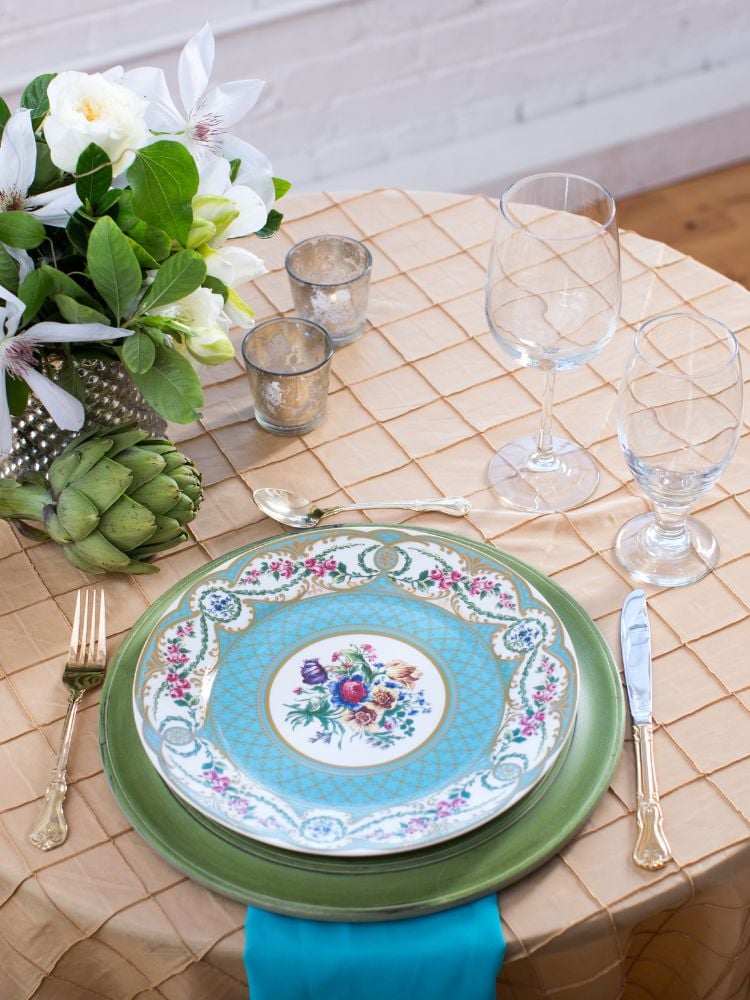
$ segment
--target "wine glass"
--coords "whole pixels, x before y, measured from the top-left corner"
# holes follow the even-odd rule
[[[485,302],[489,326],[501,346],[520,364],[540,368],[545,373],[540,432],[504,445],[491,460],[489,475],[494,490],[506,505],[536,512],[563,511],[585,502],[596,488],[599,472],[591,457],[576,444],[551,434],[555,374],[584,364],[603,349],[615,333],[621,298],[620,256],[614,199],[602,186],[581,176],[562,173],[532,175],[511,185],[502,196],[489,261]]]
[[[616,555],[623,566],[637,579],[663,586],[679,586],[694,582],[706,575],[718,560],[718,543],[709,528],[687,515],[688,509],[714,486],[733,454],[740,436],[743,401],[743,380],[737,340],[732,332],[720,321],[686,311],[657,316],[639,327],[618,396],[618,433],[628,466],[651,502],[654,510],[631,519],[621,528],[616,541]]]

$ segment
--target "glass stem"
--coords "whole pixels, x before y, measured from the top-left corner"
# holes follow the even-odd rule
[[[553,451],[552,434],[552,418],[555,378],[555,368],[546,368],[543,374],[544,379],[541,417],[536,450],[529,460],[530,467],[537,471],[550,471],[558,468],[559,460]]]
[[[686,526],[689,505],[673,505],[654,502],[653,506],[655,518],[651,533],[651,539],[661,551],[667,550],[674,556],[680,555],[691,547],[690,537]]]

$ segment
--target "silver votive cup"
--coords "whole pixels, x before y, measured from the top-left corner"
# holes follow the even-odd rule
[[[288,251],[285,262],[296,310],[298,314],[323,326],[329,333],[336,347],[350,343],[358,338],[364,331],[368,301],[372,259],[369,249],[357,240],[346,236],[322,235],[308,238],[298,243]]]
[[[273,433],[287,435],[304,434],[318,425],[325,417],[333,344],[330,335],[318,324],[299,317],[278,317],[259,323],[248,332],[242,342],[242,352],[246,367],[256,420],[261,427]]]

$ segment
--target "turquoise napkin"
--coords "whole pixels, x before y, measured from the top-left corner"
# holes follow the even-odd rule
[[[496,1000],[495,982],[506,951],[495,894],[436,914],[401,920],[370,923],[323,922],[283,916],[249,906],[246,922],[246,943],[244,957],[252,1000],[429,1000]]]

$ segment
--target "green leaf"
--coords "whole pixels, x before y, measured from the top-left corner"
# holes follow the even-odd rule
[[[110,158],[103,149],[93,142],[83,150],[78,159],[75,174],[76,178],[75,185],[78,196],[84,205],[93,210],[108,191],[111,185],[113,173]]]
[[[143,325],[143,331],[153,342],[157,346],[163,345],[165,340],[164,335],[160,329],[149,325]]]
[[[60,295],[64,295],[87,306],[93,310],[100,311],[100,303],[94,298],[68,274],[44,263],[40,269],[47,276],[48,286],[48,296],[53,297]]]
[[[112,208],[119,203],[124,192],[119,189],[111,189],[104,194],[99,200],[97,204],[97,211],[100,216],[109,213]]]
[[[274,186],[275,194],[275,198],[277,201],[284,197],[285,194],[289,191],[292,186],[290,181],[277,177],[273,177],[272,179]]]
[[[230,167],[230,182],[233,183],[236,179],[242,162],[240,158],[234,158],[229,161]]]
[[[6,373],[6,388],[8,405],[11,415],[16,416],[21,416],[26,408],[30,392],[29,388],[26,382]]]
[[[162,261],[168,257],[172,248],[172,238],[162,230],[138,219],[136,224],[126,230],[127,234],[145,250],[155,261]]]
[[[19,285],[18,296],[25,303],[26,307],[23,316],[23,324],[27,323],[36,315],[48,296],[49,292],[49,279],[43,269],[35,269],[28,274]]]
[[[213,292],[222,296],[226,303],[230,291],[226,284],[219,279],[208,274],[203,281],[203,286],[208,288]]]
[[[5,125],[11,116],[10,110],[4,99],[0,96],[0,136]]]
[[[42,223],[29,214],[23,211],[0,212],[0,242],[16,248],[29,249],[37,247],[45,237],[45,231]]]
[[[87,252],[89,235],[92,227],[85,220],[80,211],[76,211],[71,217],[66,228],[66,234],[75,250],[81,255],[85,257]]]
[[[269,213],[265,225],[255,234],[261,238],[268,238],[272,236],[279,230],[283,215],[273,208]]]
[[[33,195],[52,190],[62,185],[64,178],[63,173],[52,161],[48,145],[40,139],[36,139],[36,164],[34,180],[28,194]]]
[[[132,373],[132,379],[147,401],[166,419],[179,423],[189,423],[198,418],[199,414],[196,409],[203,404],[203,392],[196,373],[189,361],[172,348],[157,347],[155,363],[146,373]]]
[[[18,266],[5,248],[0,246],[0,285],[7,289],[15,294],[18,290],[19,278]]]
[[[155,344],[147,334],[137,331],[131,336],[125,339],[120,353],[124,363],[132,372],[142,374],[148,372],[154,363],[156,355]]]
[[[160,266],[158,261],[154,258],[138,243],[128,235],[125,235],[129,245],[133,251],[138,262],[142,269],[151,270],[157,270]]]
[[[65,294],[55,294],[53,298],[64,320],[69,323],[102,323],[109,326],[110,320],[104,314],[88,306]]]
[[[118,223],[123,232],[129,233],[133,227],[141,222],[138,217],[133,211],[132,206],[132,191],[128,188],[123,189],[118,211]]]
[[[31,110],[32,125],[35,131],[49,111],[49,102],[47,94],[48,85],[57,74],[53,73],[46,73],[38,76],[31,81],[24,90],[20,99],[20,106]]]
[[[139,307],[139,312],[145,312],[179,300],[199,288],[206,276],[206,266],[201,256],[193,251],[182,250],[164,262],[146,293]]]
[[[127,239],[113,220],[106,216],[98,220],[89,237],[87,257],[88,271],[97,290],[114,314],[118,326],[141,288],[141,269],[134,253]]]
[[[137,152],[135,160],[127,171],[127,179],[133,191],[132,208],[141,219],[160,228],[184,246],[187,242],[193,217],[191,201],[198,188],[199,177],[195,161],[186,148],[174,141],[160,141]]]

